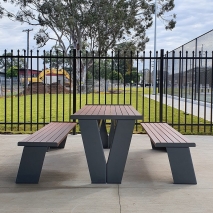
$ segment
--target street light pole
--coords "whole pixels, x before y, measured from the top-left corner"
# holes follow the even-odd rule
[[[157,14],[157,4],[156,0],[155,1],[155,21],[154,36],[154,59],[155,57],[154,61],[154,65],[153,76],[153,95],[157,94],[156,93],[156,57],[155,59],[156,55],[156,30]]]
[[[27,32],[27,67],[25,73],[26,71],[26,77],[25,82],[26,88],[28,85],[28,72],[29,58],[29,32],[33,30],[34,29],[29,29],[21,31],[23,32]]]

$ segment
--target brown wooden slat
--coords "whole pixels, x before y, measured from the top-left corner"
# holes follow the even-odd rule
[[[50,128],[55,124],[51,123],[46,125],[36,132],[24,139],[21,141],[29,141],[30,142],[32,140],[38,140],[38,138],[46,132],[47,132],[49,128]]]
[[[105,111],[106,107],[103,105],[102,105],[100,110],[99,113],[101,115],[105,115],[105,113],[106,109]]]
[[[64,138],[65,138],[68,133],[75,127],[76,123],[52,122],[51,123],[47,125],[33,134],[29,136],[21,141],[19,142],[24,142],[29,143],[27,142],[38,143],[38,142],[41,143],[45,142],[48,143],[55,143],[59,144],[62,140]]]
[[[101,106],[97,105],[93,106],[93,107],[90,111],[91,115],[98,114],[99,114]]]
[[[115,106],[115,110],[116,114],[114,115],[123,115],[123,114],[122,110],[123,106]]]
[[[175,129],[174,133],[179,137],[186,142],[191,142],[185,137],[183,136],[185,135],[183,135],[177,131]],[[171,126],[166,123],[163,124],[166,125],[168,129],[170,129],[172,132],[174,130]]]
[[[129,114],[125,108],[124,106],[120,106],[120,109],[122,113],[122,115],[128,116]]]
[[[128,115],[135,115],[133,111],[132,110],[131,106],[127,105],[125,106],[124,107],[124,108],[126,111]]]
[[[171,133],[169,135],[168,133],[165,129],[160,126],[159,123],[152,123],[150,124],[155,131],[156,132],[160,135],[161,135],[161,136],[163,139],[164,137],[165,142],[170,143],[179,142],[179,140],[177,140],[173,137]],[[164,142],[164,141],[160,141],[160,142]]]
[[[49,130],[48,135],[47,137],[43,137],[41,141],[42,142],[55,142],[60,143],[63,138],[65,138],[65,137],[73,127],[73,125],[70,126],[69,124],[65,123],[66,124],[60,123],[60,127],[59,125],[53,132],[53,130]],[[60,137],[63,136],[62,138]]]
[[[51,123],[53,124],[49,125],[48,129],[47,129],[43,132],[40,134],[36,136],[38,137],[33,137],[33,134],[32,137],[29,141],[30,142],[40,142],[44,139],[47,141],[49,141],[49,138],[51,138],[51,136],[50,132],[54,132],[57,133],[57,130],[60,129],[61,123],[55,124],[57,123]]]
[[[43,131],[44,132],[49,128],[50,124],[48,124],[46,125],[39,130],[34,133],[30,135],[21,141],[28,141],[32,138],[36,138],[40,133],[41,135]]]
[[[88,107],[86,109],[88,110],[84,111],[85,112],[81,114],[92,115],[95,110],[96,106],[97,105],[94,106],[90,105],[92,106],[89,105],[85,107]]]
[[[157,147],[187,147],[192,146],[190,147],[194,147],[197,145],[194,143],[189,141],[189,140],[176,130],[174,129],[166,123],[141,123],[142,127],[144,128],[151,140],[156,146]]]
[[[170,126],[167,124],[168,125],[160,123],[158,125],[159,130],[161,131],[170,138],[171,141],[176,142],[182,143],[186,143],[185,139],[186,138],[180,137],[175,133],[178,132],[174,129],[167,128]]]
[[[163,138],[161,134],[155,131],[155,129],[153,127],[152,123],[142,123],[142,125],[146,131],[149,131],[147,132],[151,137],[152,135],[151,139],[152,137],[153,142],[157,143],[161,143],[161,142],[165,143],[168,142],[164,139],[166,138]]]

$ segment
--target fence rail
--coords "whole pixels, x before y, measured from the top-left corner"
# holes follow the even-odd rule
[[[213,52],[208,52],[200,54],[176,52],[169,53],[162,50],[153,57],[151,51],[147,54],[144,52],[140,53],[114,52],[108,54],[80,52],[74,50],[68,54],[48,54],[44,51],[42,56],[38,52],[34,56],[31,50],[30,55],[10,52],[10,53],[5,52],[0,58],[0,132],[29,132],[37,130],[47,123],[54,121],[70,121],[70,115],[86,104],[132,104],[144,117],[144,122],[167,122],[183,133],[190,134],[212,134],[212,127],[213,77],[212,73],[213,57]],[[135,127],[135,132],[141,132],[142,130],[138,124],[143,121],[137,121]],[[153,64],[156,63],[156,74],[154,75]],[[153,89],[153,85],[157,88],[156,92]]]

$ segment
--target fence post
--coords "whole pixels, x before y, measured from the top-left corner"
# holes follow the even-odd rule
[[[159,99],[160,104],[159,109],[159,121],[162,122],[163,122],[163,71],[164,65],[163,67],[164,63],[164,49],[161,49],[160,62],[160,73],[158,74],[160,74],[159,78],[160,76],[159,87],[159,98],[160,100]]]
[[[73,115],[76,111],[76,49],[73,49],[73,84],[72,82],[73,86]],[[74,128],[73,131],[73,135],[77,134],[76,133],[76,128]],[[74,120],[73,118],[73,122],[76,122],[75,118]]]

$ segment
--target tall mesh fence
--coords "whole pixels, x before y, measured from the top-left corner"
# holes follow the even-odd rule
[[[212,96],[211,88],[213,87],[212,65],[213,63],[212,59],[213,51],[213,30],[208,32],[181,46],[166,54],[165,59],[165,63],[164,65],[166,74],[167,94],[168,94],[182,98],[211,102]],[[170,85],[174,85],[174,88],[171,89]]]

